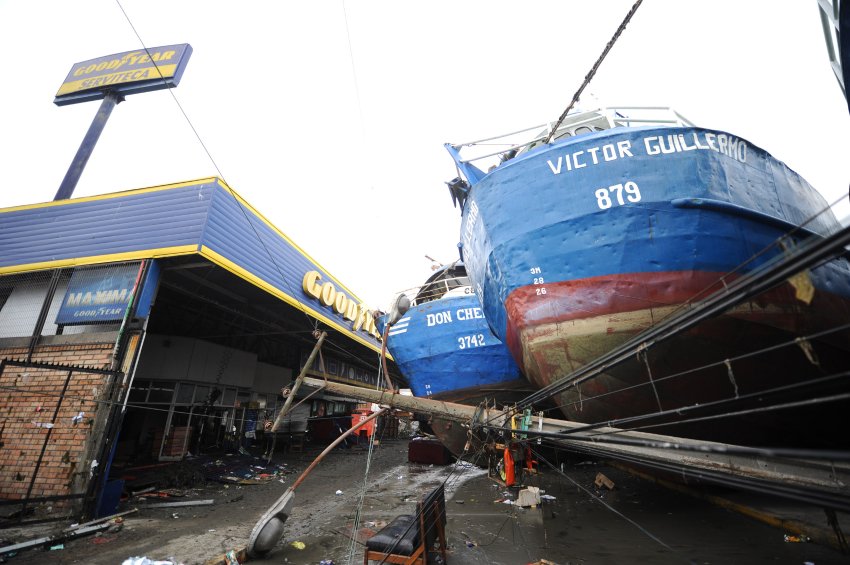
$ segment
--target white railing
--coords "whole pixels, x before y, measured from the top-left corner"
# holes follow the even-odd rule
[[[651,125],[672,126],[691,126],[695,125],[670,107],[640,106],[617,106],[600,108],[568,115],[559,127],[554,137],[555,141],[570,136],[575,136],[616,127],[631,127]],[[456,150],[474,155],[462,158],[460,162],[470,163],[496,157],[501,161],[509,159],[515,155],[530,150],[539,145],[547,138],[555,121],[508,133],[465,143],[451,144]],[[494,152],[491,147],[499,147]]]
[[[426,303],[440,298],[449,292],[455,289],[471,285],[467,276],[461,276],[459,277],[450,277],[445,279],[441,279],[402,291],[400,294],[405,294],[411,301],[411,306]]]

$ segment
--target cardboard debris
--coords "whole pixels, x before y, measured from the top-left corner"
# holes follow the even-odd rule
[[[610,479],[600,472],[596,474],[595,485],[599,488],[605,487],[610,490],[613,490],[615,487],[615,485]]]
[[[524,489],[519,491],[516,503],[518,506],[525,507],[535,507],[541,504],[540,489],[537,487],[529,486]]]

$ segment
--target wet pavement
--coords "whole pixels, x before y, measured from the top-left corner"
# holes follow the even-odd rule
[[[539,487],[544,498],[536,509],[515,506],[518,488],[506,488],[482,469],[467,464],[443,466],[407,462],[407,440],[392,440],[375,447],[370,461],[367,448],[338,449],[330,453],[296,491],[294,507],[279,545],[264,559],[251,559],[250,563],[319,564],[323,559],[338,565],[363,562],[363,540],[399,514],[413,512],[417,500],[440,483],[446,484],[448,562],[455,565],[478,564],[522,565],[546,561],[557,564],[686,563],[704,564],[753,563],[826,564],[850,562],[848,557],[822,544],[785,542],[785,531],[694,497],[671,490],[608,465],[580,459],[562,458],[564,475],[550,468],[526,477],[526,485]],[[301,454],[288,454],[277,463],[286,465],[290,472],[258,484],[236,485],[211,482],[190,492],[194,499],[214,499],[216,504],[175,510],[145,508],[135,499],[122,504],[118,511],[139,506],[140,512],[126,517],[122,530],[66,541],[61,551],[25,550],[8,560],[8,564],[57,563],[119,564],[128,557],[144,556],[190,564],[203,563],[246,545],[251,529],[257,520],[319,452],[318,447]],[[613,482],[613,490],[593,484],[599,472]],[[848,516],[840,515],[839,521],[850,523]]]

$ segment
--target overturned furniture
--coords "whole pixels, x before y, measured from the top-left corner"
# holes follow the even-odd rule
[[[370,560],[405,565],[424,565],[438,562],[435,558],[439,552],[441,563],[446,563],[446,541],[445,536],[446,514],[444,485],[441,484],[426,495],[417,505],[415,514],[398,516],[366,542],[366,548],[364,556],[364,565],[368,565]]]

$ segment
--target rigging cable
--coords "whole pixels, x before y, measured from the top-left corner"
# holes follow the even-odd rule
[[[798,340],[805,342],[832,334],[850,329],[850,323],[809,335],[723,360],[714,362],[662,377],[654,378],[656,384],[686,376],[708,369],[715,368],[727,363],[741,360],[771,352],[786,347],[798,345]],[[757,395],[805,387],[836,379],[836,375],[803,381],[771,389],[767,389],[737,398],[724,399],[713,402],[697,405],[701,408],[739,400]],[[639,383],[588,397],[584,397],[577,401],[561,404],[551,408],[547,408],[543,411],[551,411],[575,406],[584,402],[596,400],[648,386],[649,383]],[[588,425],[593,426],[607,425],[621,427],[617,424],[627,423],[632,421],[686,411],[697,406],[687,407],[678,408],[604,422]]]
[[[730,284],[728,292],[716,294],[690,309],[639,334],[613,350],[521,400],[518,404],[525,406],[541,401],[570,387],[590,379],[632,357],[644,344],[655,345],[689,329],[702,321],[724,312],[729,308],[782,282],[795,273],[824,261],[841,252],[850,241],[850,225],[829,236],[807,245],[801,245],[798,250],[770,267],[754,273],[746,279],[739,279]]]
[[[663,547],[675,553],[675,550],[645,528],[610,505],[599,497],[595,496],[590,490],[556,467],[550,462],[537,450],[531,448],[533,453],[553,470],[568,480],[575,486],[587,494],[592,499],[600,503],[607,509],[631,524],[641,531],[645,535]]]
[[[602,62],[629,22],[634,14],[641,4],[643,0],[637,0],[633,5],[597,60],[574,95],[571,102],[559,117],[542,143],[548,144],[551,140],[560,125],[578,100],[586,86],[587,86],[594,76]]]

